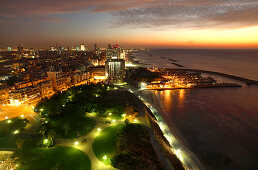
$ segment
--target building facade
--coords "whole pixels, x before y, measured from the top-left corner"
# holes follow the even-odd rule
[[[118,45],[114,45],[111,49],[107,49],[105,67],[105,72],[109,83],[117,84],[119,83],[123,83],[123,82],[125,75],[125,62],[122,47],[121,49]]]

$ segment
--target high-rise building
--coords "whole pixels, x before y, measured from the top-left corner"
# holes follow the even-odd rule
[[[12,47],[10,46],[8,46],[7,49],[7,51],[12,51]]]
[[[83,44],[80,45],[80,50],[83,51],[85,51],[85,45]]]
[[[112,48],[111,44],[108,44],[108,49],[112,49]]]
[[[80,51],[80,49],[79,45],[76,45],[76,51]]]
[[[117,45],[116,45],[111,48],[107,49],[105,67],[105,73],[107,77],[109,82],[112,83],[116,84],[117,83],[122,83],[124,79],[125,75],[125,63],[124,58],[121,58],[121,53],[123,53],[123,50]]]
[[[18,47],[18,50],[19,54],[23,53],[23,47],[21,43]]]
[[[97,49],[97,44],[95,42],[94,46],[94,50],[96,53]]]

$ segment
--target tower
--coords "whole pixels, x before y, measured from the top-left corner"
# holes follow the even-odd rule
[[[80,50],[83,51],[85,51],[85,45],[83,44],[80,45]]]
[[[124,58],[121,58],[121,54],[123,50],[117,45],[116,45],[112,48],[107,49],[105,67],[105,73],[108,78],[108,80],[109,82],[114,84],[121,83],[123,82],[125,75],[125,63]]]

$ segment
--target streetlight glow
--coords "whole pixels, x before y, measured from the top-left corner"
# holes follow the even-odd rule
[[[18,134],[19,132],[19,130],[16,130],[12,133],[14,134]]]
[[[11,123],[13,121],[9,120],[8,119],[7,123]]]
[[[116,122],[116,120],[112,120],[112,122]]]
[[[106,154],[104,157],[103,155],[103,159],[106,160],[107,158]]]
[[[77,141],[75,141],[74,144],[76,146],[80,143]]]
[[[109,116],[113,115],[111,114],[113,113],[109,113]]]
[[[43,143],[46,144],[48,143],[48,139],[44,139]]]
[[[97,131],[101,131],[101,128],[98,128]]]

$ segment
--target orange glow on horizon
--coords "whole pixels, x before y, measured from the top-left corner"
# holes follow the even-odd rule
[[[121,44],[129,44],[133,46],[157,47],[161,47],[186,48],[248,48],[253,49],[258,48],[258,27],[246,27],[248,28],[243,28],[227,30],[216,30],[204,29],[200,30],[182,29],[176,29],[163,31],[151,30],[140,30],[131,33],[128,39],[128,35],[119,35],[121,39]]]

